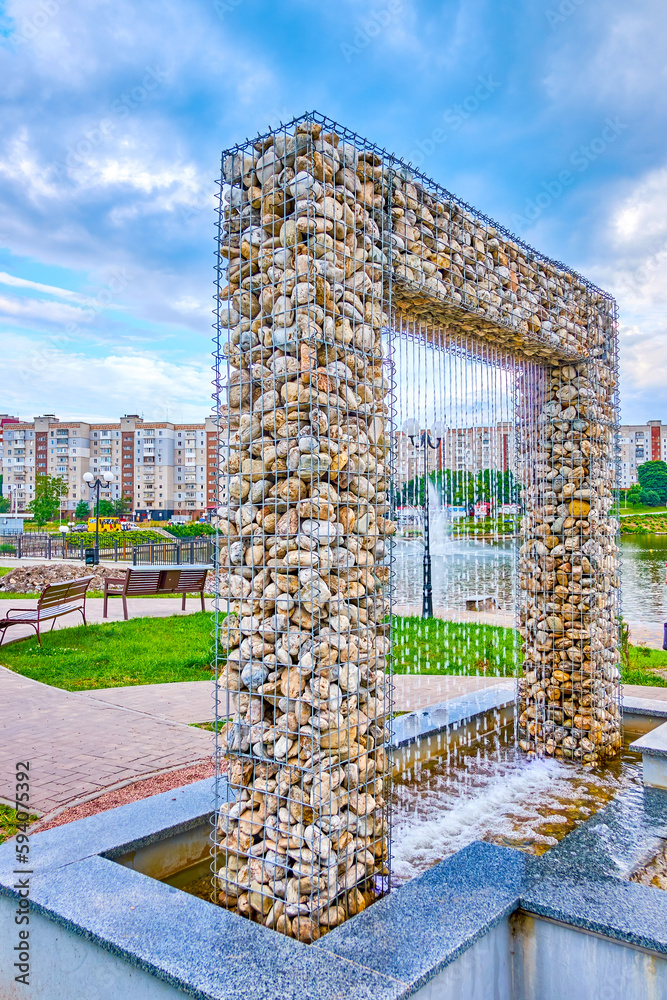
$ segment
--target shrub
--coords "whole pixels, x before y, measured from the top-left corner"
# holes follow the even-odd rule
[[[13,545],[6,543],[0,545],[0,553],[6,554],[10,554],[12,555],[16,553],[16,549]]]
[[[211,524],[193,522],[185,525],[172,525],[166,527],[166,531],[178,538],[209,536],[215,534],[215,529]]]

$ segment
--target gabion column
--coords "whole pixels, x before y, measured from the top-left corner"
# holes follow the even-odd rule
[[[217,747],[236,799],[218,809],[216,852],[218,903],[307,943],[370,903],[389,886],[388,746],[390,717],[389,558],[392,429],[390,368],[383,356],[382,330],[505,367],[524,379],[524,409],[518,416],[526,510],[519,567],[525,668],[520,684],[520,745],[524,750],[595,763],[620,747],[617,522],[612,516],[617,414],[615,306],[612,299],[584,279],[538,253],[406,164],[314,113],[223,154],[219,218],[217,388],[221,433],[220,598],[230,606],[226,619],[217,616],[218,713]]]
[[[578,364],[567,363],[548,369],[534,435],[529,432],[523,443],[527,469],[533,468],[532,483],[526,487],[527,513],[522,525],[523,543],[520,550],[520,586],[524,594],[521,615],[525,667],[520,686],[520,745],[525,751],[580,760],[589,765],[616,754],[621,747],[620,656],[618,645],[619,587],[617,532],[619,522],[612,514],[617,455],[617,382],[615,318],[598,299],[587,307],[589,360]]]
[[[385,588],[389,581],[386,539],[394,529],[389,514],[389,382],[383,360],[381,329],[389,323],[384,293],[381,213],[386,173],[376,152],[357,148],[310,120],[223,155],[220,252],[227,263],[219,292],[220,326],[230,332],[224,351],[229,367],[226,417],[230,426],[224,468],[227,509],[222,511],[222,596],[232,600],[222,631],[228,654],[221,679],[226,723],[218,736],[236,801],[219,809],[217,849],[223,863],[217,877],[219,903],[306,943],[365,907],[388,887],[387,748],[390,692],[386,674],[389,645]]]

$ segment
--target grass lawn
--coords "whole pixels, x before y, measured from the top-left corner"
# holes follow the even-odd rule
[[[627,508],[622,504],[619,508],[619,513],[621,517],[630,516],[638,514],[667,514],[667,508],[661,507],[650,507],[642,505],[635,507],[628,505]]]
[[[653,510],[652,512],[640,515],[634,515],[621,518],[620,522],[621,530],[621,534],[644,534],[663,533],[667,532],[667,512],[663,513],[657,513]]]
[[[182,617],[144,618],[58,630],[44,634],[41,649],[34,637],[0,648],[0,663],[18,673],[44,683],[71,691],[142,684],[161,683],[210,679],[211,617],[206,611]]]
[[[72,691],[121,686],[210,679],[211,617],[208,612],[198,612],[184,617],[144,618],[58,630],[44,634],[41,649],[34,637],[0,648],[0,663],[20,674],[53,686]],[[393,669],[396,674],[515,676],[521,659],[516,630],[490,625],[395,616],[394,623]],[[624,683],[667,687],[667,681],[658,671],[667,670],[667,652],[629,645],[630,666],[622,671]]]
[[[517,667],[518,651],[518,635],[513,629],[483,624],[450,622],[437,619],[425,620],[419,617],[406,617],[394,616],[394,630],[393,669],[396,674],[487,674],[491,676],[515,676]]]
[[[624,683],[632,684],[667,687],[667,679],[654,671],[667,671],[667,651],[651,649],[647,647],[629,645],[629,667],[624,667],[622,678]]]
[[[477,534],[510,535],[514,535],[519,531],[520,518],[509,516],[498,518],[470,518],[458,519],[451,523],[452,536],[471,536]]]
[[[10,807],[4,804],[0,803],[0,844],[17,833],[19,826],[16,809]],[[37,815],[29,814],[28,824],[20,824],[23,825],[28,825],[38,819]]]
[[[22,593],[6,591],[0,591],[0,600],[11,600],[18,601],[31,599],[36,600],[41,596],[41,592],[34,592]],[[158,600],[180,598],[181,594],[157,594],[146,598],[146,600]],[[88,590],[86,594],[86,598],[104,598],[104,592],[100,591]],[[193,600],[200,595],[196,594],[188,594],[188,600]],[[205,591],[205,597],[210,597],[214,596],[213,594]],[[124,572],[124,567],[118,571],[122,575]],[[0,575],[3,575],[2,569],[0,569]],[[118,598],[115,604],[120,604]]]

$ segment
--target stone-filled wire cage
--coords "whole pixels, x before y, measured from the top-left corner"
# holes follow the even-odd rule
[[[498,413],[513,429],[512,459],[522,485],[522,536],[518,559],[518,621],[524,665],[519,681],[519,743],[526,752],[597,762],[620,746],[617,527],[613,514],[618,402],[615,304],[609,296],[561,264],[546,259],[397,158],[315,112],[222,153],[219,205],[217,276],[216,406],[219,447],[218,569],[215,626],[217,775],[224,775],[232,798],[215,802],[214,899],[233,911],[305,942],[313,941],[387,892],[390,880],[391,788],[391,566],[401,442],[397,427],[412,407],[395,366],[407,341],[433,370],[424,383],[436,401],[445,397],[441,381],[470,361],[503,370],[513,389]]]

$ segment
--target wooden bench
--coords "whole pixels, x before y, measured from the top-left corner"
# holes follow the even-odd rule
[[[52,620],[52,630],[57,618],[75,612],[81,612],[84,626],[86,623],[85,608],[86,592],[93,578],[92,575],[62,583],[50,584],[42,591],[36,609],[9,609],[4,618],[0,619],[0,630],[2,630],[1,645],[7,629],[13,625],[29,625],[35,629],[40,646],[41,644],[40,626],[43,622]]]
[[[201,611],[205,610],[204,591],[207,573],[214,566],[210,565],[171,566],[151,566],[131,567],[127,569],[124,577],[105,579],[103,610],[103,618],[107,618],[108,598],[117,596],[122,598],[123,603],[124,619],[128,620],[127,598],[165,595],[170,594],[182,594],[182,610],[186,610],[186,593],[199,594],[201,605]]]

